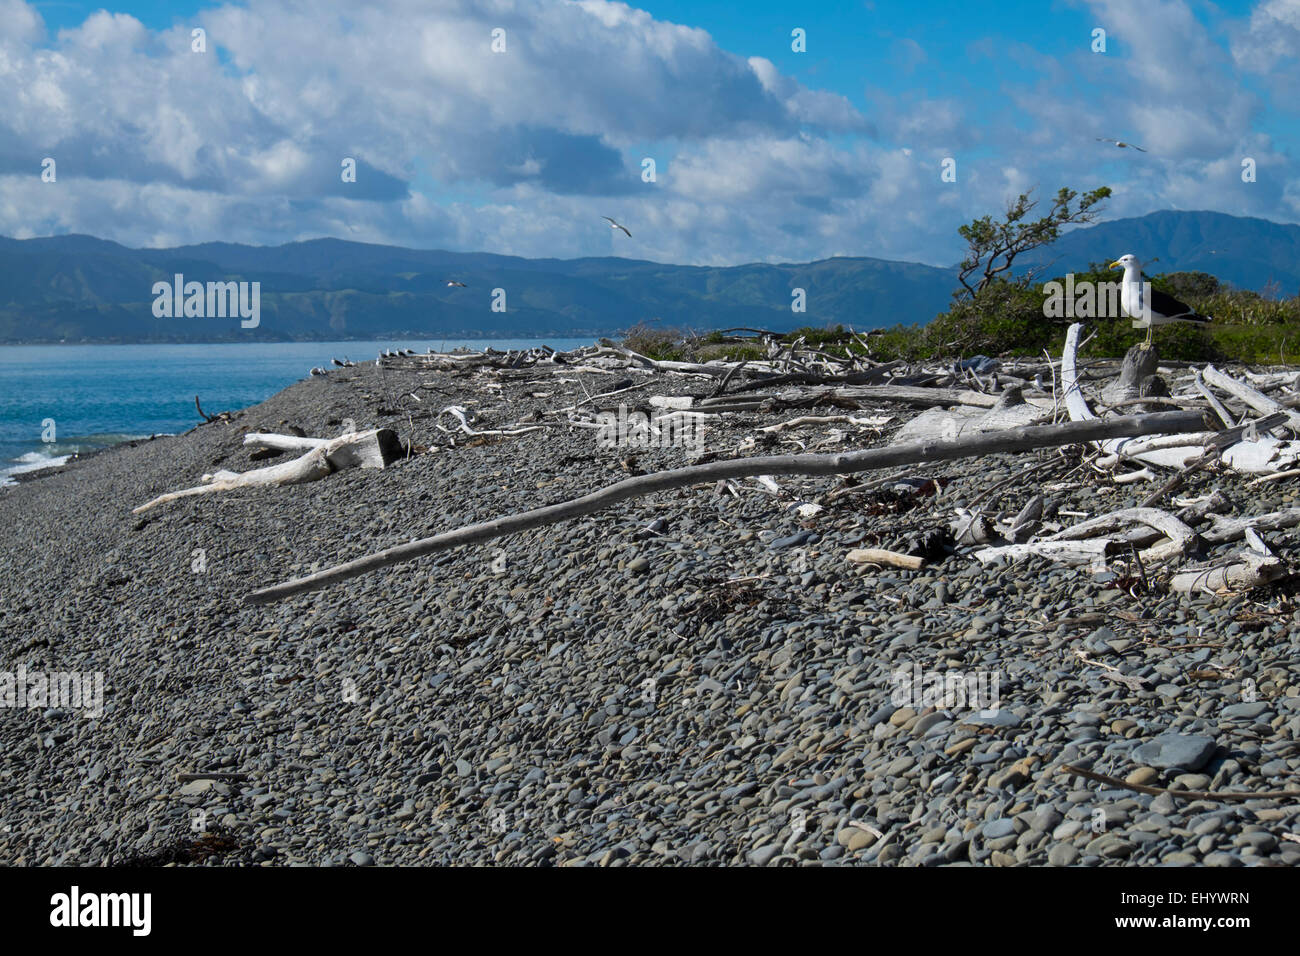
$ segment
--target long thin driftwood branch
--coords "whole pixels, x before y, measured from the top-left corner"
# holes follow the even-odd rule
[[[1087,769],[1067,764],[1059,767],[1057,772],[1076,776],[1102,783],[1109,786],[1122,788],[1149,795],[1168,795],[1176,799],[1235,801],[1266,799],[1282,800],[1300,797],[1300,790],[1260,791],[1255,792],[1243,791],[1193,791],[1133,784],[1119,778],[1095,772]]]
[[[875,448],[851,453],[768,456],[718,461],[626,479],[585,496],[472,525],[381,551],[296,579],[251,592],[245,600],[258,605],[321,588],[387,566],[458,546],[484,541],[600,511],[620,501],[670,489],[719,480],[778,474],[821,475],[845,474],[924,462],[941,461],[1094,441],[1119,436],[1200,432],[1207,427],[1200,412],[1164,412],[1056,425],[1012,428],[950,441],[928,440],[906,445]]]

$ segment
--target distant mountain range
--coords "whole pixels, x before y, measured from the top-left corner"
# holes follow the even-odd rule
[[[401,248],[324,239],[264,248],[214,242],[170,249],[133,249],[89,236],[71,235],[27,240],[0,238],[0,342],[162,342],[416,338],[581,336],[610,334],[642,322],[703,331],[738,326],[781,330],[838,323],[864,328],[928,321],[947,307],[956,284],[956,269],[868,258],[836,258],[805,264],[751,264],[732,267],[679,266],[616,258],[544,259]],[[1132,252],[1151,264],[1147,272],[1203,270],[1239,286],[1259,289],[1272,279],[1289,295],[1300,287],[1300,227],[1206,212],[1164,212],[1073,230],[1047,251],[1024,259],[1024,266],[1050,263],[1048,274],[1061,274]],[[239,318],[155,317],[153,286],[178,274],[187,282],[260,282],[261,315],[257,328],[241,328]],[[791,293],[796,287],[806,290],[806,313],[791,312]],[[495,289],[505,290],[505,311],[490,310]],[[447,288],[448,278],[467,285]]]
[[[1300,294],[1300,225],[1282,224],[1256,218],[1237,217],[1215,212],[1162,211],[1140,217],[1106,222],[1068,232],[1052,246],[1016,261],[1027,265],[1050,264],[1047,275],[1084,271],[1090,262],[1109,262],[1130,251],[1144,262],[1147,274],[1178,271],[1199,271],[1209,273],[1237,287],[1262,291],[1270,281],[1280,284],[1280,293],[1287,296]]]

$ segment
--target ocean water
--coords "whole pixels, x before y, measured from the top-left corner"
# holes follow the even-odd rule
[[[590,344],[590,339],[557,338],[544,340],[469,340],[151,345],[56,345],[0,346],[0,485],[12,484],[11,474],[61,463],[70,455],[153,434],[172,434],[187,430],[200,422],[193,403],[196,393],[209,414],[242,408],[262,401],[292,383],[307,377],[312,366],[331,368],[331,357],[372,362],[383,349],[444,350],[463,346],[474,350],[524,348],[545,344],[560,351]]]

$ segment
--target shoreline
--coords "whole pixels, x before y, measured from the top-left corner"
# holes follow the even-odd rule
[[[64,708],[14,710],[0,726],[13,786],[0,862],[97,866],[163,858],[204,865],[528,864],[533,865],[1071,865],[1299,863],[1300,848],[1276,837],[1300,822],[1294,800],[1226,804],[1143,794],[1068,776],[1063,765],[1184,790],[1278,790],[1300,767],[1288,743],[1300,729],[1300,689],[1290,681],[1293,584],[1225,599],[1126,591],[1122,558],[1104,576],[1041,561],[984,566],[939,534],[952,510],[991,492],[985,508],[1013,515],[1040,488],[1063,512],[1102,513],[1138,503],[1152,487],[1093,478],[1084,460],[1050,451],[924,465],[853,484],[832,478],[779,477],[776,492],[753,480],[680,488],[625,502],[610,511],[423,558],[268,606],[245,605],[248,592],[424,536],[581,495],[629,477],[688,463],[683,447],[601,448],[594,433],[551,415],[626,376],[648,386],[619,399],[641,408],[649,395],[708,395],[714,382],[659,373],[541,368],[378,369],[372,363],[298,381],[260,403],[178,435],[115,445],[0,493],[0,640],[14,669],[103,674],[104,716],[92,719]],[[219,469],[242,471],[287,460],[253,461],[241,438],[251,429],[332,437],[349,417],[360,427],[390,427],[414,453],[384,470],[344,470],[310,483],[189,497],[134,516],[131,508]],[[917,411],[885,402],[866,414],[893,420],[873,427],[818,424],[762,434],[760,426],[841,412],[832,405],[722,416],[704,428],[704,454],[717,457],[877,446]],[[1220,487],[1244,514],[1297,503],[1291,487],[1205,473],[1189,475],[1185,496]],[[1167,737],[1212,739],[1215,755],[1192,769],[1161,769],[1134,755]],[[920,570],[852,564],[845,555],[863,547],[925,555]],[[962,675],[999,701],[935,698],[934,675]],[[549,426],[527,434],[469,437],[438,411],[452,404],[472,411],[474,431]],[[195,819],[225,848],[207,858],[192,856]],[[1294,529],[1266,535],[1280,555],[1300,545]],[[1106,677],[1108,666],[1134,678],[1136,687]],[[1033,487],[1015,477],[1034,464]]]
[[[61,345],[72,346],[102,346],[166,345],[175,346],[208,345],[293,345],[370,343],[462,341],[475,342],[537,341],[549,338],[557,341],[568,340],[594,341],[602,337],[619,335],[621,330],[612,328],[594,332],[576,331],[531,333],[531,330],[520,330],[518,335],[477,335],[472,331],[459,333],[433,334],[418,332],[372,335],[354,338],[323,337],[319,338],[254,339],[233,337],[223,338],[136,340],[128,341],[101,339],[71,341],[61,340],[34,340],[0,341],[0,348]]]

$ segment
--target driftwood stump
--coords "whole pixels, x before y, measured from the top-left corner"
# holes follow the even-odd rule
[[[1104,403],[1111,406],[1135,399],[1155,395],[1168,395],[1168,390],[1161,379],[1156,377],[1160,357],[1155,347],[1145,348],[1139,344],[1130,348],[1124,358],[1118,377],[1102,389],[1101,396]]]

